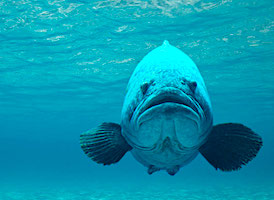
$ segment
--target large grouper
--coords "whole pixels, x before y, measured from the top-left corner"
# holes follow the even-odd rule
[[[162,45],[148,53],[137,66],[130,79],[128,84],[121,115],[121,124],[105,122],[94,129],[81,134],[80,139],[81,147],[87,156],[96,162],[105,165],[117,163],[129,150],[138,161],[148,168],[148,173],[151,174],[160,170],[166,170],[168,174],[173,175],[177,173],[181,167],[189,163],[200,153],[215,169],[219,169],[223,171],[230,171],[237,170],[254,158],[262,146],[262,140],[260,136],[244,125],[237,123],[228,123],[213,125],[213,118],[211,102],[203,79],[198,69],[195,64],[187,55],[177,48],[164,41]]]

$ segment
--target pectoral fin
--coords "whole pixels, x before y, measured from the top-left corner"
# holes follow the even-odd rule
[[[200,147],[199,151],[206,159],[216,170],[219,169],[223,171],[231,171],[240,169],[244,165],[245,165],[255,157],[262,146],[262,138],[247,127],[241,124],[231,123],[221,124],[214,126],[210,134],[206,143]]]
[[[119,124],[111,123],[107,123],[105,122],[98,126],[96,129],[88,131],[80,135],[80,143],[81,147],[85,153],[89,157],[94,161],[105,165],[109,165],[118,162],[124,155],[128,151],[132,149],[132,148],[126,141],[121,134],[121,128]]]

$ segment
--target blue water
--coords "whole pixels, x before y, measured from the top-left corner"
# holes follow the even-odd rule
[[[274,5],[272,0],[247,0],[243,1],[231,0],[214,1],[192,0],[57,0],[20,0],[16,1],[0,0],[0,199],[6,200],[21,199],[274,199],[274,134],[274,50],[273,45]],[[213,105],[214,123],[236,122],[245,124],[263,137],[264,145],[257,157],[240,171],[228,173],[217,171],[200,155],[193,162],[181,169],[173,178],[163,171],[149,176],[145,168],[128,153],[119,163],[109,166],[101,166],[91,161],[82,151],[79,144],[79,134],[105,121],[120,122],[120,114],[128,80],[139,61],[151,50],[162,44],[163,40],[167,40],[190,56],[197,65],[206,83]]]

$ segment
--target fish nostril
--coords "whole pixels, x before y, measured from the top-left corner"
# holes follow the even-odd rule
[[[183,76],[181,79],[181,84],[184,85],[188,82],[187,81]]]
[[[149,85],[149,83],[144,83],[144,84],[140,86],[142,87],[140,87],[143,94],[144,95],[145,95],[148,89]]]

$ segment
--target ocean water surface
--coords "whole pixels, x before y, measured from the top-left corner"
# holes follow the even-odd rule
[[[0,0],[0,199],[6,200],[31,199],[180,199],[274,199],[274,66],[273,62],[274,54],[273,42],[274,38],[274,5],[272,0],[100,0],[20,0],[16,1]],[[198,67],[205,81],[213,105],[214,123],[234,122],[243,123],[262,136],[264,145],[255,159],[239,171],[227,173],[215,170],[201,155],[182,169],[173,177],[162,171],[149,176],[145,168],[128,153],[119,163],[109,166],[98,165],[90,160],[82,151],[79,144],[79,134],[105,121],[119,123],[123,100],[126,92],[127,81],[139,61],[149,52],[161,44],[165,39],[191,57]]]

